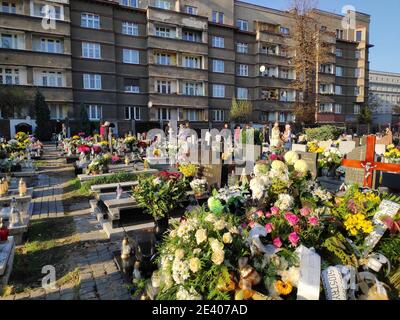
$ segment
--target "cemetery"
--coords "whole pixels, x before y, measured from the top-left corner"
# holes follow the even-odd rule
[[[3,297],[35,299],[35,294],[42,299],[85,299],[206,300],[387,300],[398,299],[400,290],[400,186],[400,147],[392,138],[369,135],[358,137],[340,134],[326,134],[326,129],[305,131],[298,143],[285,150],[282,145],[253,144],[254,131],[244,128],[237,142],[229,135],[195,137],[193,132],[165,137],[161,132],[114,137],[75,135],[60,142],[56,148],[52,145],[39,143],[35,138],[17,134],[16,141],[2,141],[2,179],[0,185],[0,276]],[[22,272],[20,260],[30,261],[26,253],[32,245],[42,246],[49,240],[64,267],[62,273],[68,281],[51,289],[27,283],[29,292],[18,275]],[[57,232],[57,221],[68,219],[70,233],[67,238],[40,240],[41,234],[34,234],[38,222],[51,223],[53,232]],[[111,294],[98,278],[103,273],[118,282]],[[41,151],[33,155],[33,144],[40,145]]]

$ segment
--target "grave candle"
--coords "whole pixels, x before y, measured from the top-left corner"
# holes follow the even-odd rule
[[[27,191],[27,187],[25,182],[22,177],[19,182],[19,194],[21,197],[26,195]]]
[[[14,197],[11,202],[10,221],[10,228],[18,226],[21,224],[20,212],[16,206],[17,205],[16,200]]]
[[[9,232],[8,228],[7,228],[3,222],[3,218],[1,216],[0,219],[0,241],[7,241]]]

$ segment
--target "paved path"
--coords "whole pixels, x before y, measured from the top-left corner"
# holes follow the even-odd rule
[[[77,287],[72,283],[63,285],[52,290],[47,290],[40,288],[9,296],[4,299],[9,300],[30,299],[49,300],[127,300],[132,299],[113,259],[113,252],[119,248],[120,244],[110,242],[98,224],[96,218],[90,214],[88,203],[76,203],[69,212],[64,212],[62,201],[62,183],[70,179],[71,165],[66,165],[64,159],[58,157],[59,152],[56,151],[54,145],[45,145],[43,158],[48,166],[37,177],[36,186],[34,190],[34,206],[33,219],[54,218],[66,215],[73,215],[75,224],[77,241],[77,249],[66,259],[70,271],[79,268],[79,276],[80,282]]]

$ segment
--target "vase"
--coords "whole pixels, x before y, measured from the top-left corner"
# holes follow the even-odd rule
[[[155,224],[154,233],[157,241],[161,241],[168,228],[169,222],[169,221],[168,217],[165,217],[161,218],[155,218]]]

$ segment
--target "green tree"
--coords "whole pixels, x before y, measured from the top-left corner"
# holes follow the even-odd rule
[[[85,133],[87,135],[91,134],[91,122],[90,122],[88,114],[87,109],[84,105],[85,104],[81,104],[80,107],[80,121],[81,119],[80,131]]]
[[[52,133],[52,127],[48,124],[50,124],[50,111],[48,106],[42,93],[38,90],[36,93],[34,103],[34,110],[36,118],[36,128],[35,133],[37,138],[41,140],[47,141],[51,139]]]
[[[3,85],[5,86],[0,86],[0,110],[1,108],[3,118],[12,118],[16,114],[20,113],[23,108],[31,105],[32,97],[28,95],[22,88],[15,86]]]
[[[232,100],[230,112],[230,116],[229,117],[231,121],[236,122],[244,123],[249,121],[251,117],[253,108],[251,102],[247,100],[238,100],[234,97],[233,96]]]

